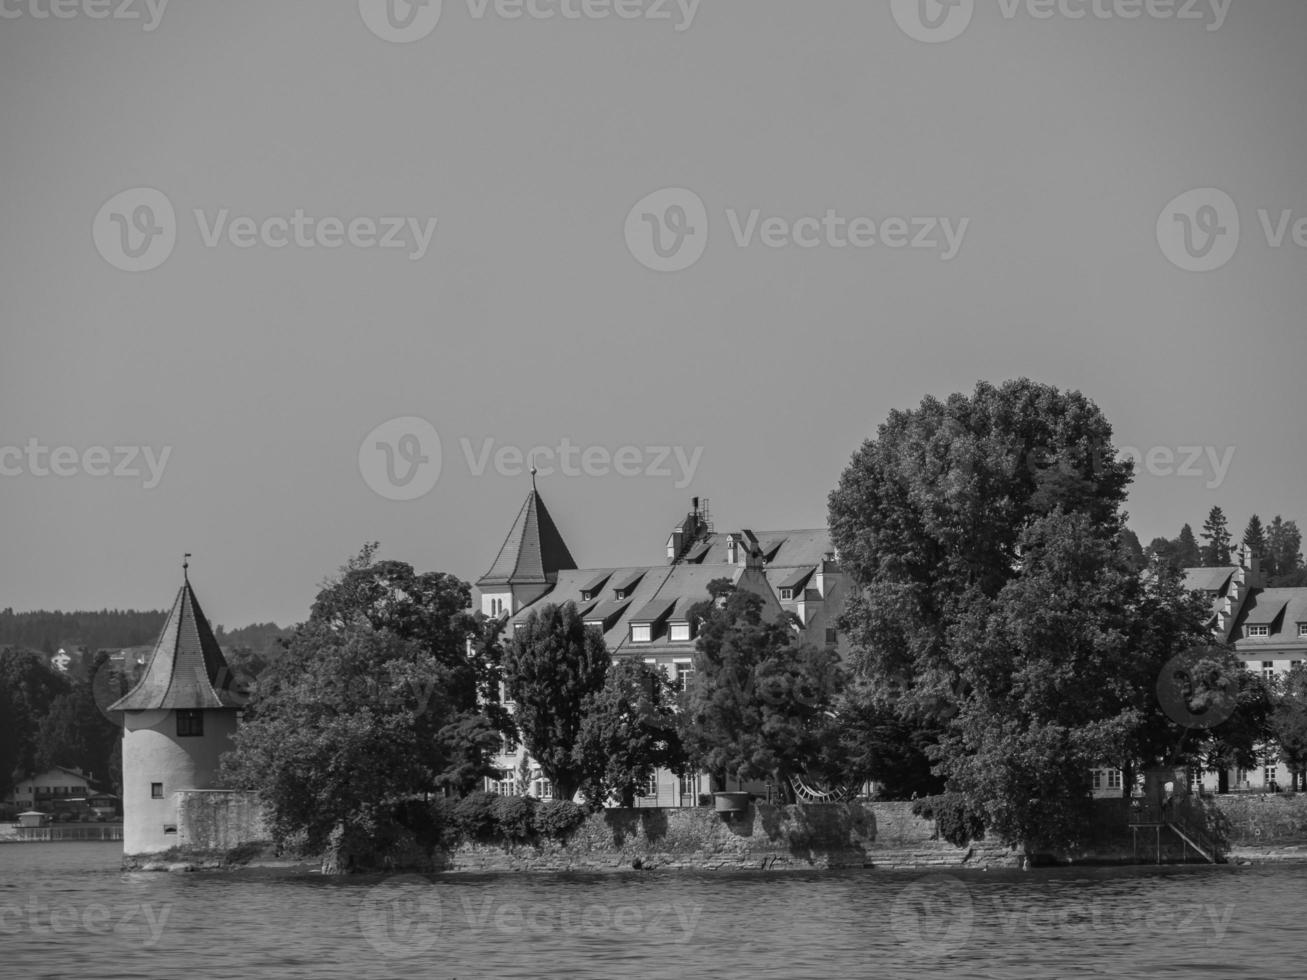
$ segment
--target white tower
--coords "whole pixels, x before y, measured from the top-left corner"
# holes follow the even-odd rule
[[[231,748],[240,701],[232,689],[232,675],[190,585],[184,562],[184,581],[138,684],[108,710],[123,712],[123,774],[124,854],[129,855],[156,853],[175,847],[179,838],[174,794],[179,790],[215,788],[220,756]]]

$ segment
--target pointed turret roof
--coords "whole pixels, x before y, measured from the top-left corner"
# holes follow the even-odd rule
[[[233,678],[224,657],[186,577],[140,679],[133,689],[110,707],[111,711],[144,710],[238,708],[242,703],[231,689]]]
[[[555,582],[558,571],[576,569],[576,564],[536,488],[533,474],[532,487],[491,568],[477,583],[477,587],[513,585],[541,585]]]

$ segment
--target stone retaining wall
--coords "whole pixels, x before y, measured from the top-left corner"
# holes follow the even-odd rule
[[[1014,866],[1020,858],[1009,848],[980,841],[962,849],[934,838],[934,823],[912,815],[910,803],[891,803],[782,806],[754,803],[740,816],[725,816],[706,808],[668,809],[610,809],[592,815],[565,841],[544,841],[537,845],[463,844],[436,864],[439,870],[462,872],[522,871],[599,871],[639,869],[796,870],[859,867],[981,867]]]

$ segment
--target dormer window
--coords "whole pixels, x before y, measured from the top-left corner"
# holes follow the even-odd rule
[[[583,601],[591,601],[599,597],[604,586],[610,577],[611,573],[607,571],[604,571],[595,576],[581,586],[580,590],[580,594]]]
[[[780,589],[780,599],[783,601],[792,601],[794,597],[794,588],[784,587]]]
[[[630,638],[632,643],[647,643],[653,640],[669,617],[675,605],[675,599],[653,599],[631,619]]]
[[[1256,637],[1269,637],[1269,625],[1251,625],[1246,627],[1246,636],[1251,638]]]
[[[1300,622],[1298,625],[1298,634],[1299,638],[1307,638],[1307,622]]]
[[[692,636],[691,624],[687,621],[674,621],[669,624],[669,640],[672,642],[687,642],[691,640]]]

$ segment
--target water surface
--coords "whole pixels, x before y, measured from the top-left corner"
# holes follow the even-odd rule
[[[324,877],[285,871],[174,874],[121,872],[119,843],[0,844],[0,975],[19,977],[288,977],[581,978],[706,976],[728,978],[928,977],[932,980],[1071,977],[1296,978],[1304,977],[1301,919],[1307,892],[1307,865],[1056,870],[927,874],[869,870],[833,873],[626,873],[606,875]]]

